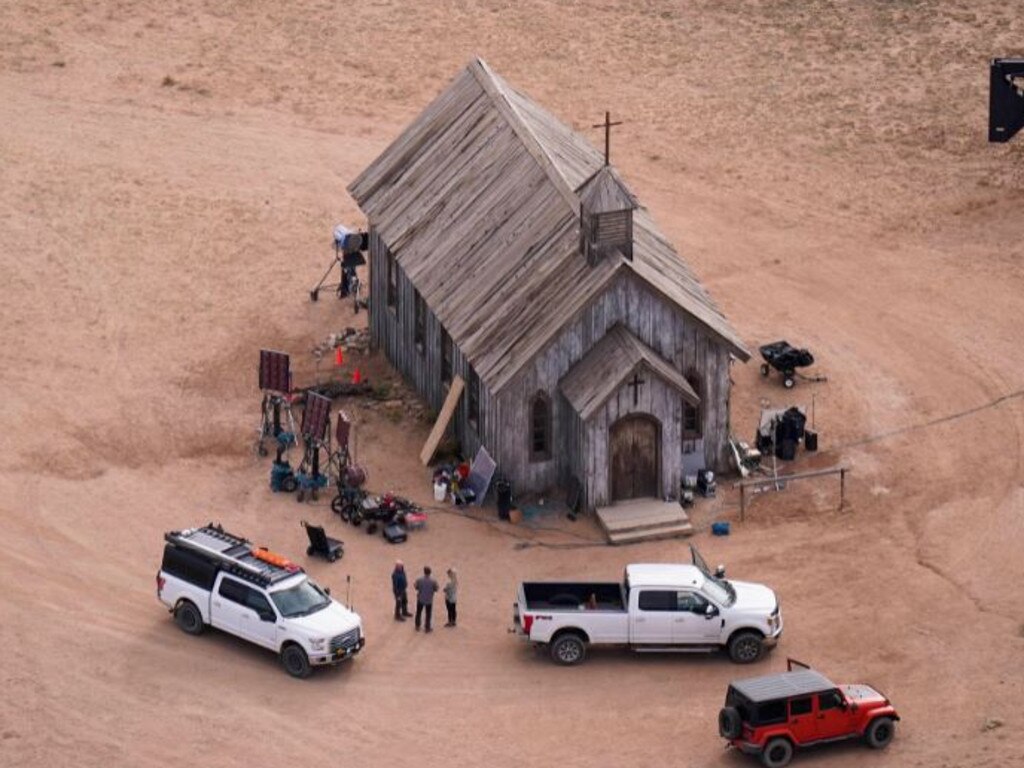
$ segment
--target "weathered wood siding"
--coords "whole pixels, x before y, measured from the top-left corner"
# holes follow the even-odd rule
[[[557,464],[556,468],[558,481],[567,487],[571,478],[576,478],[581,485],[581,509],[587,509],[588,492],[585,484],[586,474],[587,439],[585,425],[564,396],[558,394],[557,398],[558,408],[557,413],[559,417],[555,424],[554,447]]]
[[[625,385],[585,424],[586,436],[585,460],[586,476],[586,497],[590,507],[600,507],[611,503],[610,471],[611,465],[609,430],[620,418],[633,414],[649,414],[659,422],[661,438],[659,481],[659,497],[664,498],[678,498],[681,477],[680,460],[682,441],[682,401],[678,392],[654,376],[644,375],[645,384],[640,389],[635,405],[632,387]]]
[[[443,320],[459,348],[474,360],[479,373],[494,390],[503,390],[524,362],[538,356],[578,313],[605,290],[617,271],[630,271],[717,333],[741,358],[749,357],[742,343],[695,276],[615,172],[587,140],[507,84],[480,60],[472,62],[348,188],[360,207],[398,257],[403,270]],[[602,258],[592,264],[580,254],[580,204],[593,211],[632,209],[628,234],[632,259]]]
[[[663,486],[667,496],[677,496],[683,452],[703,447],[705,465],[720,471],[727,466],[728,409],[730,352],[698,321],[671,304],[638,279],[624,274],[579,314],[543,352],[528,365],[495,397],[498,421],[493,452],[502,472],[515,479],[517,490],[539,490],[566,482],[572,474],[580,481],[588,508],[597,506],[607,498],[607,469],[596,480],[590,476],[600,460],[593,451],[607,451],[607,431],[601,436],[588,425],[580,425],[557,388],[559,380],[615,323],[620,322],[685,375],[696,374],[700,387],[703,440],[682,440],[682,402],[678,393],[662,394],[658,412],[651,412],[663,422]],[[550,462],[534,463],[528,459],[529,402],[538,390],[545,391],[558,405],[553,426],[555,454]],[[609,401],[607,408],[617,408],[621,395]],[[606,488],[598,494],[596,483],[603,482]],[[653,397],[652,388],[647,386],[647,397]]]
[[[483,443],[498,464],[498,472],[512,479],[516,492],[541,491],[565,485],[572,476],[580,481],[587,509],[608,503],[608,429],[620,416],[635,412],[649,413],[658,419],[662,427],[661,482],[664,497],[677,496],[684,453],[703,448],[705,465],[720,470],[726,467],[730,352],[698,321],[670,303],[637,278],[625,273],[587,307],[499,393],[492,397],[482,381],[480,385],[481,426],[477,431],[467,422],[468,390],[454,417],[452,430],[469,458]],[[632,407],[632,390],[627,387],[611,398],[601,410],[584,425],[558,390],[558,381],[618,321],[685,375],[696,374],[701,389],[702,440],[682,439],[682,401],[679,393],[648,373],[637,408]],[[398,308],[387,306],[387,249],[371,225],[370,236],[371,335],[374,343],[434,410],[440,409],[448,389],[441,381],[441,325],[428,305],[423,349],[415,345],[415,289],[397,263]],[[547,461],[530,460],[530,403],[541,390],[552,402],[552,457]],[[469,364],[456,344],[453,357],[453,372],[469,380]]]
[[[397,308],[387,305],[387,248],[372,225],[370,229],[370,329],[373,345],[382,351],[407,382],[423,397],[433,410],[440,411],[449,387],[441,380],[441,325],[428,304],[426,311],[425,342],[421,348],[415,342],[415,289],[400,266],[396,263],[398,292]],[[482,443],[482,435],[467,422],[469,365],[458,346],[453,344],[452,375],[460,375],[468,384],[448,432],[458,438],[467,457],[472,458]],[[488,412],[491,401],[485,385],[480,383],[480,400],[481,430],[486,430],[495,422]]]

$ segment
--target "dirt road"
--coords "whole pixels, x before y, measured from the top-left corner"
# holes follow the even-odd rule
[[[780,649],[754,671],[780,670],[787,654],[811,662],[841,681],[871,681],[891,696],[905,717],[897,741],[882,755],[852,744],[797,758],[825,766],[1005,766],[1024,760],[1024,465],[1024,354],[1022,350],[1024,143],[986,145],[987,58],[1021,52],[1024,17],[1000,2],[730,3],[382,2],[354,9],[323,3],[17,3],[0,18],[0,217],[3,460],[0,464],[0,766],[155,766],[181,762],[385,765],[744,766],[751,761],[723,749],[714,720],[730,678],[749,673],[720,658],[597,654],[579,669],[560,669],[505,634],[516,579],[616,576],[625,562],[680,559],[682,541],[607,549],[588,520],[553,531],[524,531],[439,513],[400,550],[340,526],[325,503],[303,508],[266,490],[267,469],[248,452],[257,423],[256,352],[263,345],[293,351],[301,381],[314,377],[313,344],[361,318],[331,298],[309,303],[307,292],[329,261],[332,225],[362,223],[344,188],[474,54],[581,131],[609,110],[626,123],[612,135],[613,161],[752,346],[781,337],[813,349],[830,381],[786,392],[749,365],[734,368],[734,429],[749,438],[763,397],[775,405],[814,401],[823,452],[812,463],[851,465],[850,510],[834,512],[835,488],[824,483],[759,498],[729,539],[695,538],[710,559],[779,590],[788,627]],[[341,564],[309,563],[309,571],[340,594],[348,574],[368,633],[368,649],[355,663],[302,683],[286,678],[271,656],[214,633],[195,640],[177,631],[152,594],[164,530],[215,519],[285,553],[302,553],[301,515],[325,523],[349,542]],[[396,554],[412,567],[458,565],[462,582],[460,627],[425,637],[391,621],[387,577]],[[374,485],[429,500],[429,485],[416,457],[429,426],[356,405],[360,454]],[[696,520],[736,519],[735,495],[729,490]],[[380,361],[365,362],[372,377],[385,375]]]

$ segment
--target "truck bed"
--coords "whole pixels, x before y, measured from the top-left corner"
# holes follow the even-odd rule
[[[597,602],[597,610],[626,612],[622,585],[618,583],[556,582],[525,582],[521,585],[526,610],[571,611],[584,610],[591,595],[595,595]]]

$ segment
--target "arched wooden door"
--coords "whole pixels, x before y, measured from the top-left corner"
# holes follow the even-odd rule
[[[630,415],[620,419],[611,426],[609,434],[611,501],[659,496],[660,423],[649,415]]]

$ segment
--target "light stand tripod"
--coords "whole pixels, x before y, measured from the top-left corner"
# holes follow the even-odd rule
[[[355,301],[355,309],[358,313],[359,303],[359,282],[355,267],[366,264],[365,257],[361,254],[369,249],[369,237],[367,233],[350,230],[343,225],[337,225],[334,230],[334,258],[321,278],[310,292],[310,300],[316,302],[321,289],[334,289],[339,299],[353,294]],[[337,264],[339,271],[339,279],[337,283],[325,284],[334,269]]]

